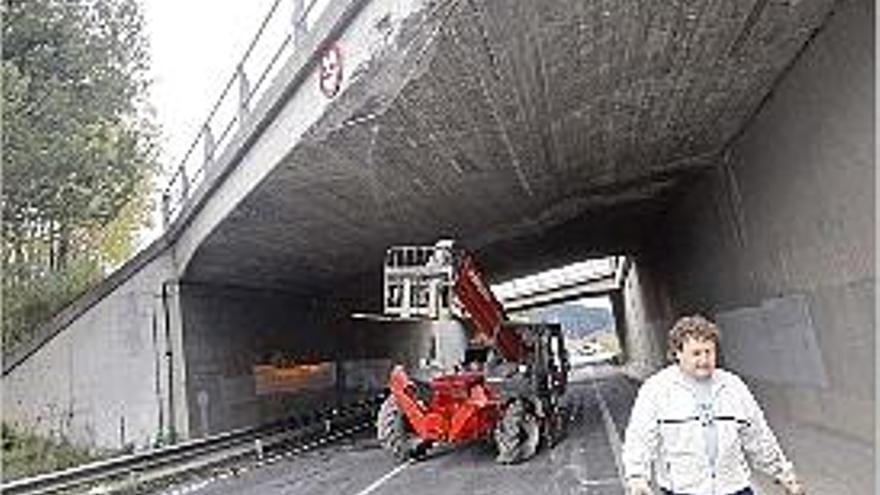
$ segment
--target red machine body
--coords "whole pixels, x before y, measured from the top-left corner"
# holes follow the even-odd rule
[[[431,395],[427,405],[419,399],[416,386],[401,367],[397,366],[392,372],[390,386],[391,392],[399,407],[408,420],[419,438],[426,441],[438,441],[452,443],[490,436],[497,421],[500,402],[498,396],[486,384],[484,374],[477,372],[467,372],[437,377],[430,382]]]

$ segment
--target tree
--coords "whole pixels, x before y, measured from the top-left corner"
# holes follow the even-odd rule
[[[156,171],[155,130],[150,119],[147,101],[149,58],[142,13],[136,0],[4,0],[2,63],[3,97],[3,167],[2,208],[4,219],[3,246],[4,326],[5,345],[24,338],[31,328],[97,280],[108,266],[116,265],[131,254],[137,233],[148,217],[151,184]]]

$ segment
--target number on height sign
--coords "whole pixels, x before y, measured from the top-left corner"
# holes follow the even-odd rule
[[[326,97],[333,98],[338,92],[340,88],[343,76],[342,52],[337,45],[330,45],[325,51],[321,59],[320,74],[320,88]]]

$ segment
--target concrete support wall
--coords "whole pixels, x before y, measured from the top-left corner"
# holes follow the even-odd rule
[[[707,312],[723,324],[725,364],[748,378],[794,458],[835,483],[812,488],[817,493],[870,493],[873,483],[875,346],[874,195],[873,2],[842,1],[824,29],[812,41],[741,136],[736,139],[717,170],[691,186],[680,202],[670,211],[663,229],[667,236],[653,250],[651,267],[664,272],[676,313]],[[811,462],[810,452],[823,451],[821,445],[808,446],[807,441],[826,441],[835,458]]]
[[[628,373],[639,378],[644,378],[665,363],[666,333],[672,318],[669,299],[665,286],[641,256],[634,256],[623,279],[622,294],[622,307],[617,309],[622,313],[624,329],[623,333],[624,337],[623,346],[626,357],[625,365]]]
[[[174,355],[168,337],[174,333],[165,331],[165,310],[174,311],[173,306],[163,304],[161,293],[162,284],[172,273],[169,256],[159,256],[106,296],[87,309],[66,327],[61,329],[36,352],[3,375],[3,418],[45,436],[63,436],[76,444],[94,449],[143,448],[170,434],[169,386],[174,390],[176,375],[169,376],[169,350]]]

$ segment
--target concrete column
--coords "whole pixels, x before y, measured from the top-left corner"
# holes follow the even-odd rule
[[[165,367],[165,376],[167,380],[168,393],[167,412],[166,416],[169,420],[168,430],[172,437],[178,439],[185,439],[190,437],[190,418],[186,386],[186,357],[184,351],[183,329],[179,285],[176,280],[167,280],[162,284],[161,293],[162,317],[162,325],[165,332],[165,350],[163,363]]]
[[[300,45],[303,38],[306,33],[305,10],[304,0],[293,0],[294,5],[292,18],[293,32],[293,41],[296,46]]]
[[[242,127],[249,114],[250,86],[250,84],[243,64],[239,64],[237,71],[237,76],[239,83],[239,98],[238,121],[239,128],[243,128]]]
[[[214,155],[216,146],[216,142],[209,123],[206,123],[203,129],[204,157],[204,166],[206,170],[210,166],[214,159]]]

